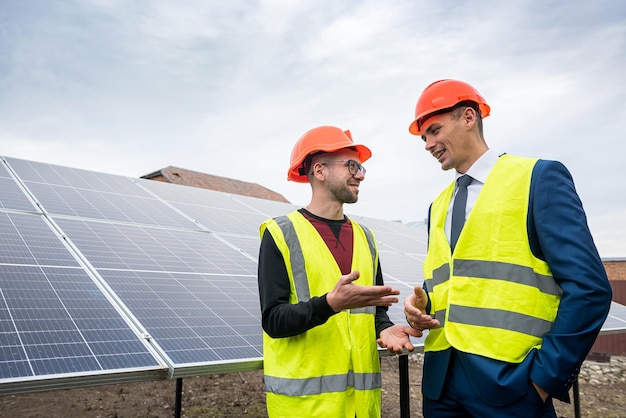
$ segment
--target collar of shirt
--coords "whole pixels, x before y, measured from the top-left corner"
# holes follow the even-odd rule
[[[466,218],[468,217],[489,174],[501,154],[497,153],[489,148],[468,170],[466,174],[470,175],[474,179],[467,189],[468,190],[468,194],[466,206]],[[446,218],[444,225],[444,231],[449,240],[450,239],[451,221],[451,216],[454,198],[457,190],[456,179],[457,179],[464,174],[455,171],[455,189],[448,208],[448,215]]]
[[[484,184],[490,172],[497,161],[500,154],[498,154],[489,148],[484,154],[480,156],[468,170],[466,174],[470,175],[474,180],[469,187],[473,186],[477,183],[480,183],[480,187]],[[464,174],[457,172],[455,174],[455,181]]]

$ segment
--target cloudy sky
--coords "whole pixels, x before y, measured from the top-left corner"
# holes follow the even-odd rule
[[[292,145],[306,130],[323,124],[351,130],[354,140],[370,147],[373,152],[358,203],[345,209],[349,213],[404,222],[424,220],[429,203],[453,177],[425,152],[421,140],[407,133],[417,98],[425,86],[441,78],[457,78],[471,83],[483,94],[493,111],[485,121],[485,136],[491,148],[513,154],[559,160],[568,165],[588,215],[588,221],[602,258],[626,257],[626,184],[623,165],[626,147],[626,2],[610,0],[533,1],[321,0],[179,0],[0,0],[0,155],[115,174],[137,177],[171,165],[260,184],[303,206],[309,202],[309,185],[287,182],[286,175]]]

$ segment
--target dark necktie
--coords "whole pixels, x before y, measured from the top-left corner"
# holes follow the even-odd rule
[[[467,186],[472,182],[473,178],[468,175],[463,175],[457,179],[457,185],[458,189],[453,204],[451,226],[451,236],[450,243],[451,249],[453,252],[461,231],[465,222],[465,216],[467,197]]]

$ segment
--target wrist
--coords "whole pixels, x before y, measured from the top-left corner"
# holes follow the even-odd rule
[[[330,292],[325,295],[325,299],[328,306],[333,312],[333,313],[337,313],[340,312],[340,309],[337,309],[336,305],[335,307],[335,299],[333,294],[331,293],[333,292]]]

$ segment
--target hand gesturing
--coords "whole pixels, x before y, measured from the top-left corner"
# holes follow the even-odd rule
[[[390,286],[363,286],[352,283],[360,277],[360,272],[355,270],[348,274],[340,277],[332,291],[327,294],[327,302],[335,312],[339,312],[345,309],[350,309],[359,308],[367,306],[390,306],[398,301],[397,295],[400,294],[399,290],[391,288]]]

